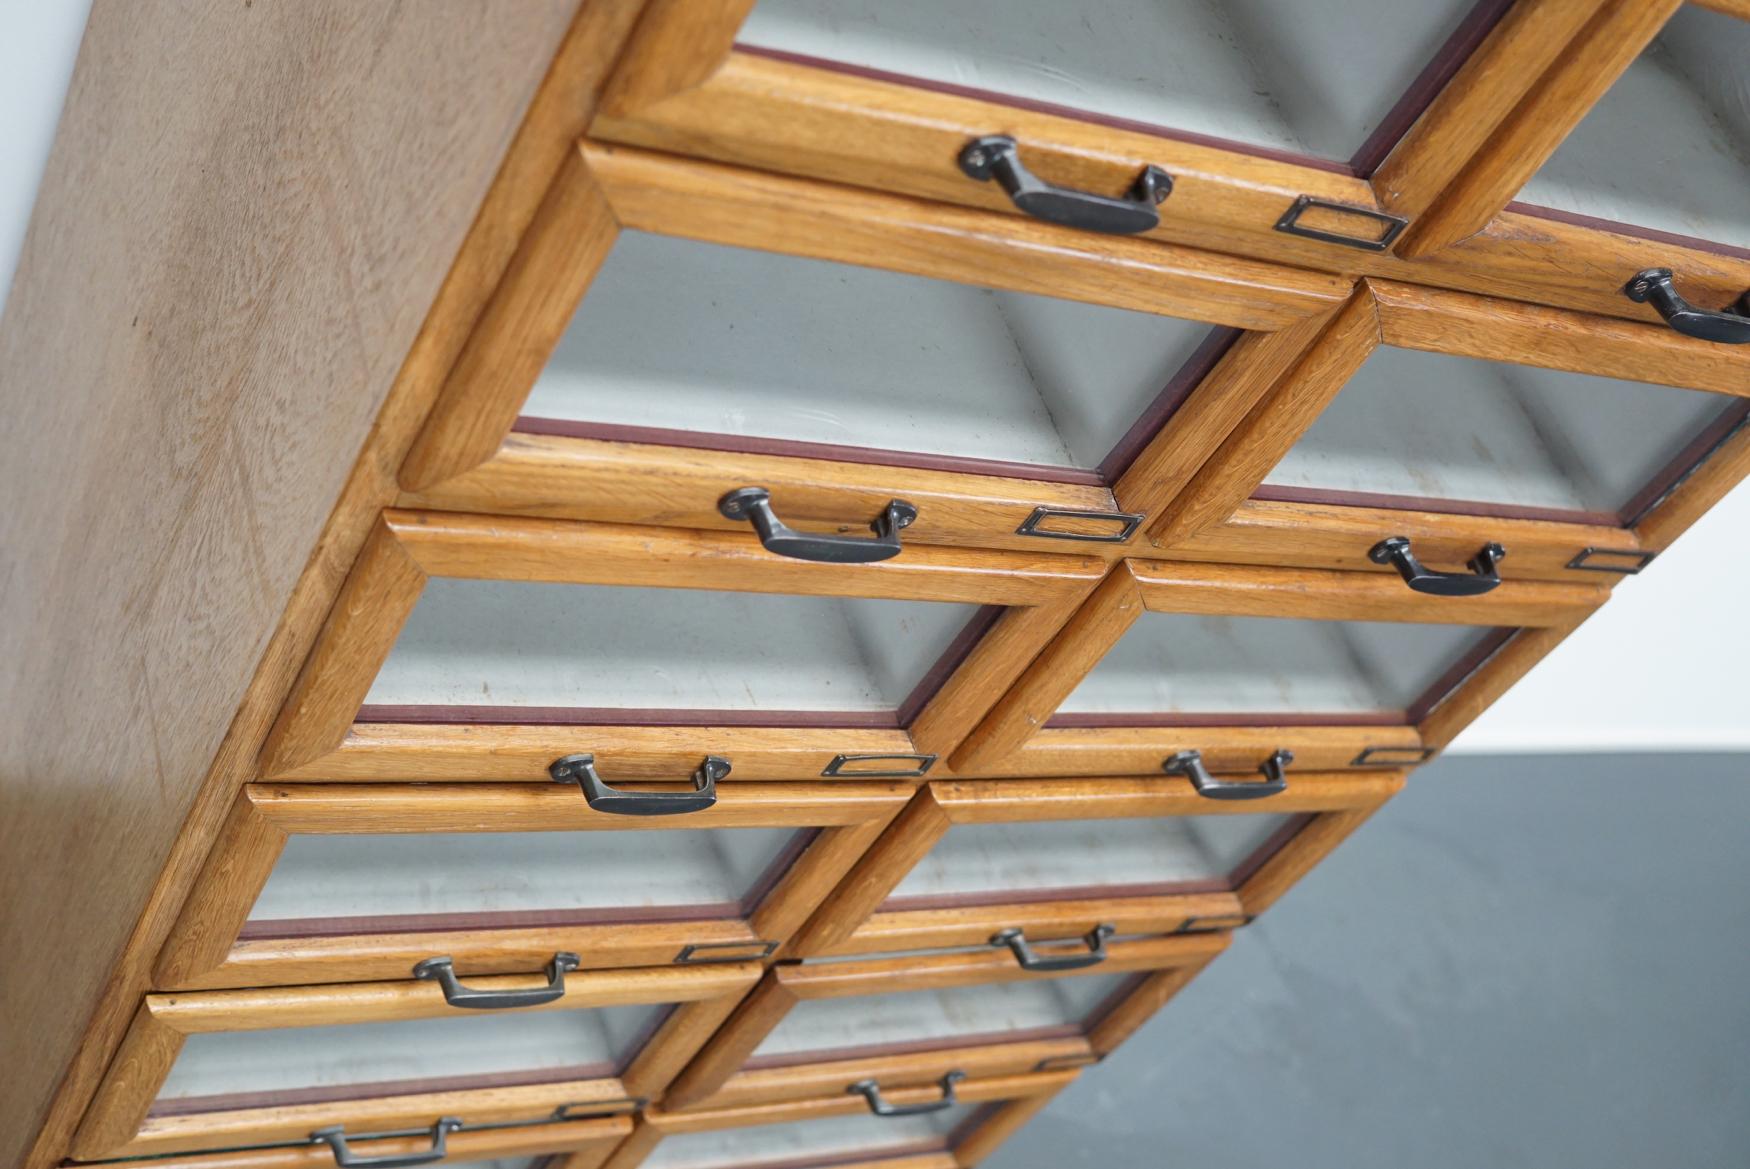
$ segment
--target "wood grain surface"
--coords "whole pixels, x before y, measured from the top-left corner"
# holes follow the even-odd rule
[[[446,1],[420,8],[332,3],[189,6],[148,0],[94,7],[0,331],[7,418],[0,463],[8,504],[0,521],[5,621],[0,622],[0,758],[6,812],[0,830],[0,979],[7,991],[0,1037],[0,1165],[40,1164],[59,1150],[25,1155],[135,926],[372,424],[576,7],[574,0]]]

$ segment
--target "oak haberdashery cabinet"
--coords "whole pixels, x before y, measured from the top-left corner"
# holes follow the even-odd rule
[[[545,78],[336,510],[234,775],[190,825],[101,1013],[31,1169],[70,1160],[187,1169],[314,1169],[432,1164],[527,1169],[970,1169],[1200,977],[1221,978],[1220,954],[1481,715],[1750,471],[1750,117],[1744,101],[1750,10],[1741,0],[1348,0],[1343,4],[940,0],[589,0]]]

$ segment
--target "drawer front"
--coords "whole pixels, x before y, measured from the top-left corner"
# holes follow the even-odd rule
[[[183,989],[428,978],[441,984],[475,975],[582,969],[758,960],[774,955],[911,795],[904,784],[732,785],[708,805],[675,815],[664,801],[702,800],[692,789],[621,789],[598,812],[572,784],[257,785],[246,788],[156,967],[158,986]],[[613,800],[657,800],[626,815]]]
[[[74,1153],[84,1159],[297,1143],[335,1129],[364,1133],[431,1127],[434,1142],[454,1129],[627,1111],[656,1096],[753,985],[762,968],[754,962],[685,968],[555,973],[554,978],[500,977],[470,980],[468,1002],[432,981],[148,994],[74,1141]]]
[[[343,743],[353,723],[499,726],[732,726],[907,731],[919,754],[931,754],[995,699],[1010,676],[1047,640],[1104,567],[1092,558],[917,547],[881,564],[812,564],[767,553],[753,536],[561,521],[389,512],[362,555],[264,751],[263,770],[275,778],[322,759]],[[709,769],[711,781],[761,777],[736,771],[733,759]],[[599,752],[584,742],[566,754]],[[696,759],[675,780],[703,767]]]
[[[1381,727],[1414,727],[1423,747],[1438,748],[1607,598],[1604,588],[1509,581],[1473,595],[1426,595],[1381,575],[1130,560],[1109,577],[950,760],[955,767],[997,767],[1044,726],[1093,732],[1150,729],[1182,741],[1203,727],[1266,726],[1283,735],[1276,749],[1296,753],[1295,726],[1349,727],[1353,763],[1365,763]]]

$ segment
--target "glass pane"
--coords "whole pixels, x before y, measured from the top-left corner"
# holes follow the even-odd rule
[[[513,1158],[461,1163],[444,1162],[446,1169],[541,1169],[546,1157],[534,1157],[532,1158]]]
[[[525,417],[663,429],[1089,470],[1101,462],[1210,332],[1205,324],[1039,296],[996,291],[870,269],[631,232],[621,236],[525,406]]]
[[[418,929],[743,917],[803,845],[807,834],[783,827],[641,831],[292,835],[252,911],[243,937],[276,937]]]
[[[689,590],[432,579],[367,696],[367,704],[642,710],[895,712],[977,612],[976,605]]]
[[[1318,621],[1260,617],[1212,617],[1150,612],[1143,615],[1061,706],[1060,715],[1148,714],[1177,716],[1188,721],[1257,714],[1288,716],[1340,716],[1401,721],[1433,696],[1429,693],[1472,654],[1492,642],[1495,632],[1467,626],[1402,623]]]
[[[895,889],[882,908],[888,910],[1103,896],[1137,896],[1176,892],[1226,891],[1236,887],[1243,872],[1265,859],[1260,852],[1284,829],[1300,819],[1287,814],[1235,814],[1126,819],[954,825]]]
[[[1473,0],[1360,0],[1318,5],[1315,17],[1301,0],[1107,0],[1095,5],[1045,0],[761,0],[738,38],[744,43],[912,77],[929,82],[1184,133],[1212,136],[1251,146],[1344,161],[1355,155],[1475,4]]]
[[[930,1049],[979,1043],[999,1043],[1084,1034],[1114,997],[1135,980],[1131,974],[1089,974],[1070,977],[798,1002],[757,1048],[748,1067],[760,1067],[843,1058],[856,1054]]]
[[[1746,62],[1750,62],[1750,22],[1688,4],[1676,13],[1653,43],[1599,101],[1521,192],[1522,201],[1578,214],[1750,249],[1750,90]]]
[[[666,1005],[640,1005],[523,1013],[481,1014],[391,1022],[188,1035],[151,1112],[160,1115],[382,1095],[547,1082],[612,1076],[629,1061],[669,1009]]]
[[[877,1117],[867,1113],[778,1124],[665,1136],[642,1164],[642,1169],[741,1169],[776,1164],[793,1169],[825,1164],[850,1154],[866,1156],[898,1156],[949,1150],[955,1132],[977,1115],[978,1107],[961,1105],[943,1111],[910,1117]]]
[[[1387,347],[1376,351],[1265,481],[1260,497],[1298,496],[1364,503],[1372,495],[1385,505],[1412,506],[1428,501],[1496,505],[1489,510],[1528,513],[1555,513],[1608,524],[1684,453],[1735,401],[1722,395],[1572,373]]]

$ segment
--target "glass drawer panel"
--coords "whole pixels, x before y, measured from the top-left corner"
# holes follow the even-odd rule
[[[1259,498],[1296,498],[1327,502],[1464,510],[1458,503],[1488,512],[1610,523],[1703,454],[1704,434],[1724,417],[1737,418],[1743,407],[1718,394],[1388,347],[1376,351],[1266,479]]]
[[[1360,0],[1318,5],[1315,16],[1300,0],[1113,0],[1091,5],[1039,0],[761,0],[738,37],[745,44],[896,74],[959,92],[971,90],[994,100],[1143,124],[1141,128],[1210,136],[1254,147],[1345,161],[1360,150],[1472,8],[1474,0]]]
[[[1210,326],[1163,316],[970,286],[842,264],[631,232],[623,233],[526,403],[521,429],[553,429],[539,420],[691,432],[725,437],[707,444],[736,450],[752,438],[921,455],[1093,471],[1160,394],[1210,331]]]
[[[528,1012],[484,1013],[418,1020],[188,1035],[150,1114],[167,1115],[399,1094],[551,1082],[613,1076],[635,1055],[669,1009],[665,1004]]]
[[[1690,5],[1679,10],[1652,44],[1599,101],[1519,194],[1524,202],[1581,215],[1750,249],[1750,38],[1750,22]]]
[[[640,710],[897,712],[979,610],[963,604],[708,591],[431,579],[367,696],[366,705]]]
[[[1145,612],[1061,706],[1058,716],[1086,716],[1075,720],[1098,726],[1100,716],[1145,715],[1196,723],[1254,715],[1396,722],[1416,720],[1418,708],[1430,704],[1504,635],[1498,631],[1456,625],[1328,621],[1259,617],[1216,617]]]
[[[746,1066],[756,1068],[831,1060],[865,1054],[928,1050],[977,1044],[1013,1042],[1084,1034],[1117,996],[1129,988],[1137,976],[1128,973],[1084,975],[847,998],[805,1000],[796,1004],[760,1044]]]
[[[292,835],[252,910],[243,938],[326,935],[420,929],[736,918],[746,915],[802,848],[809,834],[784,827],[620,832],[464,833]]]
[[[864,1114],[665,1136],[642,1164],[642,1169],[747,1169],[770,1166],[786,1169],[807,1169],[857,1157],[912,1155],[951,1149],[955,1132],[969,1126],[983,1109],[979,1106],[960,1105],[937,1112],[905,1117],[880,1117]]]
[[[882,906],[885,911],[1105,896],[1131,896],[1232,890],[1285,839],[1303,818],[1292,815],[1263,813],[1021,823],[960,824],[952,826],[929,854],[904,878]]]

